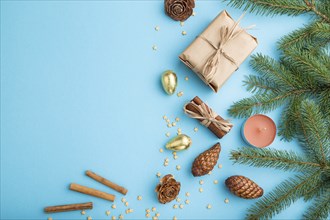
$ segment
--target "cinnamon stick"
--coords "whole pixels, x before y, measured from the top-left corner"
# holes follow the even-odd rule
[[[111,194],[106,193],[101,191],[84,186],[77,184],[74,183],[70,184],[70,190],[76,191],[81,193],[89,195],[100,198],[114,202],[113,201],[115,200],[115,196]]]
[[[208,107],[197,95],[195,98],[191,100],[191,102],[186,105],[186,109],[187,109],[196,113],[200,113],[194,106],[193,104],[190,103],[195,103],[195,104],[200,105],[203,103]],[[223,136],[227,134],[228,133],[220,129],[212,122],[208,127],[208,129],[214,133],[218,138],[222,138]],[[220,116],[218,115],[214,118],[219,121],[225,120]],[[200,121],[202,121],[202,119],[197,119]]]
[[[49,213],[64,212],[69,211],[82,210],[93,209],[93,203],[91,202],[86,202],[88,203],[83,203],[71,204],[63,205],[53,206],[45,207],[44,210],[47,213]]]
[[[111,188],[124,195],[126,195],[128,191],[127,189],[112,182],[97,174],[89,170],[87,172],[86,170],[86,175],[99,182]]]

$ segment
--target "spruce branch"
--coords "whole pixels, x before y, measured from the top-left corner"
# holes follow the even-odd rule
[[[298,175],[294,178],[287,180],[283,182],[272,191],[265,196],[249,209],[248,208],[248,213],[247,218],[255,220],[256,219],[267,219],[271,218],[275,214],[277,214],[289,206],[294,202],[300,198],[307,192],[315,185],[319,182],[320,178],[320,171],[317,171],[312,174],[308,175]]]
[[[318,198],[315,201],[309,208],[305,213],[303,217],[304,217],[304,219],[314,220],[317,219],[327,219],[327,217],[330,211],[330,190],[328,189],[327,191]]]
[[[309,161],[305,158],[299,156],[291,151],[282,151],[274,149],[259,149],[255,148],[245,147],[246,148],[241,148],[237,150],[232,151],[230,159],[234,161],[234,163],[244,164],[257,167],[269,167],[277,169],[286,170],[296,171],[311,170],[319,169],[321,165],[312,161]]]

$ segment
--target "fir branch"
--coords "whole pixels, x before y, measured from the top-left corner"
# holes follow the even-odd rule
[[[312,174],[308,176],[306,175],[298,175],[294,178],[283,182],[278,186],[271,192],[266,195],[248,210],[247,218],[255,220],[256,219],[267,219],[272,217],[273,215],[278,213],[288,207],[292,203],[303,196],[305,192],[309,191],[320,179],[320,171],[317,171]]]
[[[234,163],[244,164],[257,167],[269,167],[284,170],[299,171],[320,169],[320,164],[313,162],[308,161],[306,158],[300,157],[292,151],[282,151],[274,149],[261,149],[246,147],[238,150],[231,151],[231,155],[230,159],[234,161]]]
[[[276,92],[278,92],[278,89],[274,83],[272,83],[268,80],[262,77],[253,75],[247,75],[249,76],[245,76],[245,80],[243,81],[243,85],[246,86],[247,90],[253,93],[265,93],[269,91]]]
[[[328,189],[325,193],[315,200],[315,201],[308,209],[305,213],[303,217],[305,218],[303,219],[308,219],[312,220],[319,219],[326,219],[330,212],[330,190]]]

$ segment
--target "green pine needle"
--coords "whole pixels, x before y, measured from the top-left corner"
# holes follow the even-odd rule
[[[316,199],[314,203],[305,213],[303,217],[304,217],[304,219],[314,220],[317,219],[327,219],[328,215],[330,211],[330,190],[328,189],[327,191],[318,198]]]

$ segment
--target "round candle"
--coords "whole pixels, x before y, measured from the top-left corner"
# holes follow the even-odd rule
[[[247,119],[242,128],[242,135],[245,141],[249,144],[255,147],[262,148],[263,148],[269,145],[274,141],[276,134],[276,126],[273,120],[267,116],[265,115],[260,114],[256,114]]]

